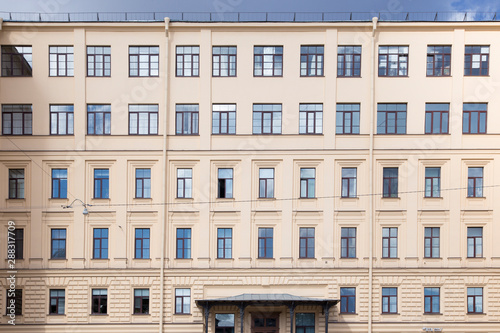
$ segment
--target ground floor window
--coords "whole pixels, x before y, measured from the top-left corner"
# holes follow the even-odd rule
[[[313,313],[297,313],[295,318],[296,322],[296,332],[299,333],[314,333],[315,331],[315,314]]]
[[[215,333],[234,333],[234,326],[235,322],[234,318],[234,314],[216,314],[215,317]]]

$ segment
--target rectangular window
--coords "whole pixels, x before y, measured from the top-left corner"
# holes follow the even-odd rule
[[[25,197],[25,188],[24,169],[9,169],[9,199],[24,199]]]
[[[464,71],[464,76],[489,76],[489,46],[471,45],[466,45],[465,48]]]
[[[441,168],[439,167],[426,167],[425,170],[425,197],[440,197],[440,183],[441,173],[440,175]]]
[[[424,288],[424,308],[425,313],[439,313],[440,311],[440,288],[434,287],[432,288]]]
[[[469,167],[468,170],[468,177],[467,196],[470,197],[483,197],[483,167]]]
[[[425,112],[425,134],[449,134],[449,103],[426,103]]]
[[[253,104],[253,134],[281,134],[282,118],[282,104]]]
[[[266,77],[279,76],[283,76],[283,46],[254,46],[254,76],[262,76]]]
[[[24,246],[24,229],[17,229],[17,228],[13,231],[8,231],[8,237],[7,242],[12,242],[8,244],[7,250],[8,258],[10,259],[14,258],[15,259],[22,259],[24,258],[23,254]],[[12,246],[13,245],[16,247],[12,248]],[[14,243],[12,243],[13,239]]]
[[[149,289],[134,289],[134,314],[149,314]]]
[[[397,288],[391,287],[384,287],[386,288],[382,288],[382,313],[397,313]]]
[[[385,198],[398,197],[398,168],[383,168],[383,197]]]
[[[175,314],[190,314],[190,304],[191,302],[190,289],[181,289],[177,288],[176,290],[175,288]]]
[[[2,135],[32,135],[32,105],[5,105],[5,103],[2,107]]]
[[[486,134],[487,129],[487,103],[463,103],[463,134]]]
[[[313,313],[298,313],[295,315],[296,327],[296,333],[314,333],[315,331],[315,314]]]
[[[356,228],[354,227],[342,227],[341,230],[341,258],[356,258]]]
[[[52,198],[67,198],[67,169],[52,169]]]
[[[362,46],[338,46],[337,65],[337,77],[360,77],[361,63],[361,54]]]
[[[176,104],[176,135],[198,135],[199,125],[199,104]]]
[[[232,229],[230,228],[218,228],[217,231],[217,258],[222,259],[228,259],[232,258]]]
[[[87,135],[111,135],[111,105],[87,105]]]
[[[356,288],[352,287],[342,287],[344,288],[340,288],[340,313],[355,313],[356,311],[355,307],[356,301]]]
[[[108,236],[109,232],[108,228],[94,228],[93,231],[93,258],[96,259],[108,259],[108,250],[109,246],[108,241]]]
[[[1,45],[1,57],[2,77],[32,77],[32,46],[23,46]]]
[[[220,168],[219,170],[218,168],[218,198],[233,198],[233,169]]]
[[[323,112],[323,104],[300,104],[299,109],[299,134],[322,134]]]
[[[379,46],[379,63],[378,72],[379,76],[386,76],[390,77],[403,76],[408,76],[408,64],[409,46]]]
[[[425,227],[424,232],[424,258],[440,258],[440,227]]]
[[[6,306],[6,315],[14,314],[17,315],[22,315],[22,296],[23,292],[22,289],[15,289],[13,293],[10,289],[7,289]],[[14,309],[13,313],[12,310],[8,308],[11,306],[11,308],[13,304]]]
[[[190,259],[191,257],[191,229],[189,228],[178,228],[176,234],[176,258],[179,259]]]
[[[212,77],[236,77],[236,68],[237,46],[212,46],[212,62],[213,67]]]
[[[235,331],[234,332],[235,325],[234,314],[229,314],[223,313],[225,314],[215,314],[215,333],[234,333]]]
[[[353,198],[357,197],[357,168],[342,168],[342,179],[341,196],[344,198]]]
[[[360,104],[336,104],[336,134],[360,134]]]
[[[66,259],[66,229],[51,229],[51,259]]]
[[[236,134],[236,104],[212,104],[212,134]]]
[[[74,129],[74,105],[50,105],[50,135],[73,135]]]
[[[391,227],[387,228],[382,228],[382,257],[385,258],[397,258],[397,252],[398,228],[394,227]]]
[[[258,228],[258,258],[273,258],[273,228]]]
[[[467,227],[467,257],[470,258],[479,257],[483,257],[483,227]]]
[[[94,169],[94,198],[97,199],[108,199],[109,197],[109,169]]]
[[[92,314],[107,314],[107,289],[92,289]]]
[[[147,169],[138,168],[137,167],[135,176],[136,188],[136,192],[135,197],[138,198],[151,198],[151,169],[147,168]]]
[[[407,104],[380,104],[380,102],[377,106],[377,134],[406,134],[406,120]]]
[[[146,105],[148,104],[130,104],[129,107],[129,135],[158,135],[158,105],[156,104]]]
[[[192,169],[177,169],[177,198],[192,198]]]
[[[301,45],[300,76],[324,76],[324,45],[313,45],[307,46]]]
[[[199,77],[199,46],[176,46],[176,77]]]
[[[299,228],[299,258],[315,258],[315,228],[307,228],[301,227],[303,228]]]
[[[300,171],[300,198],[314,198],[315,196],[315,168],[301,168]]]
[[[136,228],[135,231],[135,258],[138,259],[149,259],[150,257],[150,229],[148,228]]]
[[[63,289],[51,289],[50,292],[50,299],[49,314],[56,314],[60,315],[64,314],[65,310],[65,290]]]
[[[129,46],[129,77],[155,77],[159,76],[159,46]]]
[[[468,287],[467,290],[467,303],[468,313],[483,313],[483,288],[481,287]]]
[[[427,45],[427,76],[451,76],[451,46]]]
[[[87,77],[110,77],[111,71],[111,46],[87,46]]]
[[[74,56],[73,52],[74,50],[73,46],[49,46],[49,76],[74,76]]]
[[[259,198],[274,198],[274,168],[260,168],[259,171]]]

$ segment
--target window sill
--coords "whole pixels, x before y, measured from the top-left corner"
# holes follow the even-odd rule
[[[103,313],[104,314],[97,313],[91,313],[90,316],[98,316],[102,317],[109,316],[106,312],[105,314]]]
[[[235,201],[235,198],[216,198],[216,201],[222,202],[226,201],[228,202]]]
[[[440,257],[423,257],[424,260],[433,260],[438,261],[436,260],[441,260],[444,258]]]
[[[360,76],[338,76],[337,74],[337,78],[363,78]]]
[[[442,313],[434,312],[424,312],[424,315],[436,316],[443,315]]]
[[[467,260],[474,261],[485,261],[486,259],[486,257],[466,257]]]
[[[314,257],[299,257],[298,259],[301,261],[316,261],[316,258]]]
[[[477,201],[486,199],[487,198],[483,196],[481,197],[476,196],[474,197],[472,196],[468,197],[470,196],[466,197],[467,199],[476,200],[477,200]]]
[[[267,261],[271,260],[275,260],[275,258],[273,257],[265,258],[267,257],[258,257],[257,260],[263,260]]]
[[[469,313],[468,311],[467,315],[477,315],[475,316],[480,315],[485,315],[488,313],[483,312],[473,313]]]
[[[382,199],[386,200],[390,200],[397,201],[401,200],[401,197],[386,197],[382,196]]]
[[[234,261],[234,258],[216,258],[216,261]]]
[[[322,133],[299,133],[299,135],[304,136],[324,136],[324,134]]]
[[[175,258],[175,260],[182,261],[193,261],[193,258]]]
[[[424,199],[429,200],[427,199],[431,200],[435,199],[437,200],[441,200],[444,198],[440,196],[438,197],[436,197],[424,196]]]
[[[137,200],[145,201],[147,200],[151,200],[152,198],[147,197],[149,198],[139,197],[135,197],[132,199]]]
[[[340,257],[340,260],[347,261],[345,260],[350,261],[356,261],[359,259],[356,257]]]
[[[6,201],[9,202],[24,202],[22,201],[26,202],[26,198],[7,198]]]
[[[318,198],[314,197],[299,197],[300,200],[315,200]]]
[[[356,196],[350,197],[342,197],[341,195],[340,199],[342,200],[349,201],[358,201],[359,199],[360,198]]]
[[[65,314],[58,314],[51,313],[47,314],[47,316],[60,317],[64,317],[67,315]]]
[[[387,313],[382,312],[381,315],[395,315],[399,316],[401,314],[397,312],[395,313],[385,312]]]
[[[110,259],[108,258],[91,258],[91,261],[102,261],[102,262],[106,261],[110,261]]]
[[[175,316],[190,316],[193,314],[189,313],[174,313]]]
[[[66,258],[50,258],[47,260],[52,261],[64,261],[62,260],[68,261],[68,259]]]
[[[381,259],[386,260],[398,261],[401,259],[398,257],[393,257],[395,258],[389,257],[381,257]]]
[[[358,313],[354,312],[340,312],[340,315],[344,316],[345,315],[358,315]]]
[[[133,316],[144,316],[142,317],[147,316],[151,316],[151,314],[147,313],[132,313]]]
[[[175,200],[191,201],[194,201],[194,198],[180,197],[176,197]]]

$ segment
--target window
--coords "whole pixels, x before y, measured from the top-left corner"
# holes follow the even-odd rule
[[[32,46],[23,46],[1,45],[1,57],[2,77],[14,77],[18,76],[31,77],[32,75]]]
[[[338,46],[337,65],[337,77],[360,77],[361,63],[361,46]]]
[[[383,168],[383,197],[385,198],[398,197],[398,168]]]
[[[323,104],[300,104],[299,111],[300,109],[299,120],[299,134],[322,134],[323,108]]]
[[[9,199],[24,199],[25,195],[24,191],[25,189],[24,173],[24,169],[9,169]]]
[[[87,105],[87,135],[111,135],[111,105]]]
[[[398,228],[392,227],[388,227],[390,228],[382,228],[382,257],[385,258],[397,258],[397,246]]]
[[[51,289],[50,292],[50,297],[49,314],[60,314],[58,315],[64,314],[65,308],[65,290],[63,289]]]
[[[424,232],[424,258],[440,258],[440,227],[425,227]]]
[[[341,196],[344,198],[353,198],[357,197],[357,168],[342,168],[342,181]]]
[[[74,76],[74,63],[73,46],[49,46],[49,76]]]
[[[66,229],[51,229],[51,259],[66,259]]]
[[[187,105],[177,104],[176,107],[176,135],[198,135],[199,112],[199,108],[198,104]]]
[[[467,303],[468,313],[483,313],[483,288],[479,287],[468,287],[467,290]]]
[[[136,228],[135,231],[135,258],[138,259],[149,259],[150,257],[150,229],[148,228]]]
[[[67,169],[52,169],[52,198],[67,198]]]
[[[32,135],[32,105],[2,105],[2,131],[3,135]]]
[[[324,45],[317,45],[305,46],[301,46],[300,75],[303,76],[324,76]]]
[[[439,313],[440,311],[440,288],[434,287],[430,288],[424,288],[424,308],[425,313]]]
[[[283,76],[283,46],[254,46],[254,76]]]
[[[109,77],[111,73],[111,46],[87,46],[87,77]]]
[[[108,259],[108,228],[94,228],[93,231],[93,258],[96,259]]]
[[[92,314],[107,314],[107,289],[92,289]]]
[[[129,135],[158,135],[158,105],[155,104],[149,105],[132,104],[134,105],[129,105]]]
[[[440,174],[441,168],[439,167],[426,167],[425,170],[425,197],[440,197]]]
[[[489,76],[489,46],[477,46],[466,45],[465,48],[464,71],[464,76]]]
[[[314,198],[315,196],[315,168],[301,168],[300,171],[300,198]]]
[[[199,77],[199,46],[176,46],[176,77]]]
[[[232,258],[232,229],[230,228],[218,228],[217,231],[217,258],[222,259],[228,259]]]
[[[387,76],[391,77],[402,76],[408,76],[408,58],[409,46],[379,46],[379,68],[378,70],[379,76]]]
[[[336,134],[360,134],[360,104],[337,104],[336,109]]]
[[[467,227],[467,257],[470,258],[479,257],[483,257],[483,227]]]
[[[94,169],[94,198],[97,199],[108,199],[109,197],[109,169]]]
[[[282,104],[253,104],[253,134],[281,134]]]
[[[274,168],[260,168],[259,171],[259,198],[274,198]]]
[[[189,228],[178,228],[177,231],[177,235],[176,243],[177,241],[176,253],[177,251],[176,258],[179,259],[190,259],[191,257],[191,229]]]
[[[236,68],[237,46],[212,46],[212,66],[212,77],[236,77]]]
[[[295,315],[296,327],[296,333],[314,333],[315,331],[315,314],[313,313],[298,313]]]
[[[425,134],[448,134],[449,130],[449,103],[426,103],[425,112]]]
[[[463,103],[463,134],[485,134],[487,125],[487,103]]]
[[[215,314],[215,333],[234,333],[235,320],[234,319],[234,314]]]
[[[258,228],[258,258],[273,258],[273,228]]]
[[[218,198],[233,198],[233,169],[229,169],[221,168],[222,169],[218,169]]]
[[[356,303],[356,288],[352,287],[342,287],[344,288],[340,288],[340,313],[355,313],[356,311],[355,307]]]
[[[315,254],[315,228],[299,228],[299,258],[314,258]]]
[[[134,314],[149,314],[149,289],[134,289]]]
[[[382,288],[382,313],[397,313],[397,288],[391,287],[386,287]]]
[[[190,293],[190,289],[175,289],[175,313],[178,314],[190,314],[190,306],[191,300]]]
[[[427,76],[451,76],[451,46],[436,46],[429,45],[427,48]]]
[[[341,230],[341,258],[356,258],[356,228],[354,227],[342,227]]]
[[[151,169],[147,169],[137,168],[135,178],[136,176],[136,193],[135,197],[138,198],[151,198]]]
[[[6,308],[6,315],[14,314],[17,315],[22,315],[22,293],[23,293],[22,289],[15,289],[12,293],[12,289],[7,289]]]
[[[74,105],[50,105],[50,123],[51,128],[50,133],[52,135],[73,135],[74,127],[74,115],[73,117]]]
[[[407,104],[377,104],[377,134],[406,134],[406,118]]]
[[[159,76],[159,46],[129,46],[129,77],[154,77]]]
[[[24,229],[17,229],[17,228],[12,232],[13,231],[8,231],[8,250],[7,251],[9,260],[10,259],[22,259],[24,258],[23,254],[24,246]],[[14,242],[12,245],[12,237]],[[12,246],[13,245],[16,247],[12,248]],[[11,243],[9,243],[10,239]],[[12,235],[13,232],[13,237]]]
[[[236,104],[213,104],[212,107],[213,110],[212,115],[212,134],[236,134]]]
[[[483,197],[483,167],[469,167],[468,170],[468,177],[467,196],[470,197]]]
[[[180,198],[192,198],[192,169],[177,169],[177,197]]]

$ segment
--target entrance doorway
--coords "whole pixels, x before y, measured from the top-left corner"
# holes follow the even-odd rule
[[[252,322],[251,333],[279,333],[279,313],[252,313]]]

